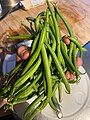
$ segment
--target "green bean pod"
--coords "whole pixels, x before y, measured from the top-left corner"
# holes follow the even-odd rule
[[[43,107],[46,106],[49,101],[51,97],[52,89],[52,82],[51,71],[50,70],[48,58],[46,50],[44,44],[43,45],[41,51],[42,57],[44,68],[45,72],[44,70],[45,74],[45,76],[46,80],[45,78],[47,85],[47,94],[46,92],[47,96],[45,102],[43,103]]]
[[[13,91],[14,93],[16,89],[17,90],[27,79],[31,77],[38,68],[40,66],[41,62],[41,58],[40,55],[37,61],[28,71],[29,72],[27,72],[16,81],[13,87]]]
[[[12,103],[9,103],[13,105],[13,106],[17,104],[26,102],[28,100],[28,96],[24,98],[20,98],[16,99],[15,98],[11,101],[10,102]]]
[[[49,21],[50,27],[52,31],[53,35],[55,35],[55,31],[54,24],[52,18],[52,16],[50,14]]]
[[[37,77],[37,78],[33,80],[33,82],[29,85],[28,85],[26,89],[22,90],[15,95],[15,98],[18,98],[21,97],[19,98],[23,97],[21,98],[28,96],[29,93],[31,92],[32,88],[40,78],[42,75],[42,73],[40,73]]]
[[[42,45],[45,39],[46,31],[46,23],[41,32],[41,34],[40,39],[36,50],[32,56],[31,56],[29,61],[22,73],[22,74],[26,74],[25,73],[32,65],[35,61],[39,55],[40,51],[42,47]]]
[[[49,103],[49,104],[52,109],[56,112],[58,112],[57,108],[56,107],[53,103],[51,99]]]
[[[13,40],[11,41],[22,40],[29,40],[34,38],[35,34],[28,34],[26,35],[21,35],[13,36],[9,36],[7,37]]]
[[[78,41],[78,39],[77,41],[74,37],[70,37],[70,40],[75,43],[78,48],[79,48],[80,52],[80,57],[82,57],[83,51],[82,47]]]
[[[50,37],[53,43],[52,44],[52,48],[55,52],[56,46],[56,40],[51,30],[50,32]],[[51,66],[51,64],[52,58],[50,54],[48,60],[49,58],[49,66]]]
[[[24,113],[24,117],[26,117],[26,115],[33,111],[34,107],[38,104],[40,103],[38,102],[41,102],[44,97],[44,93],[43,93],[35,99],[26,109]]]
[[[38,15],[35,20],[35,27],[37,34],[40,30],[40,21],[41,17],[42,16]]]
[[[69,57],[72,63],[72,56],[74,47],[74,43],[72,42],[70,43],[69,54],[68,52],[69,56]]]
[[[58,85],[58,94],[59,102],[63,101],[62,100],[62,83],[61,81]]]
[[[47,24],[46,31],[47,31],[46,34],[46,41],[50,40],[49,39],[49,28],[50,30],[49,19],[50,19],[49,16],[49,10],[47,8],[46,13],[46,20]]]
[[[28,86],[32,83],[31,82],[27,82],[25,83],[18,88],[15,92],[14,94],[13,92],[13,96],[14,96],[22,91],[26,90],[27,86]]]
[[[74,34],[71,26],[67,20],[57,8],[55,5],[53,5],[54,7],[55,12],[58,14],[58,18],[59,16],[64,23],[68,31],[70,36],[74,36]]]
[[[58,60],[56,55],[52,49],[49,45],[45,43],[45,45],[46,45],[48,50],[49,50],[51,54],[55,64],[57,68],[60,75],[61,78],[62,76],[62,80],[65,86],[65,87],[69,94],[70,94],[70,86],[68,80],[67,80],[64,72],[61,65]]]
[[[28,109],[26,109],[26,111],[25,111],[24,116],[26,116],[28,113],[32,112],[29,117],[28,120],[32,120],[38,112],[41,112],[42,109],[44,109],[45,106],[43,108],[43,103],[44,101],[41,102],[41,104],[38,105],[38,107],[35,110],[32,109],[43,99],[39,100],[39,97],[28,107]],[[51,96],[53,96],[54,93],[54,94],[58,86],[57,83],[53,86],[53,90]],[[43,94],[42,94],[43,97],[42,98],[44,98]],[[36,104],[36,102],[38,103]],[[32,112],[32,110],[34,111]],[[33,108],[31,109],[31,108]],[[39,101],[38,100],[39,100]],[[38,101],[38,102],[37,102]]]
[[[75,73],[79,74],[79,70],[77,69],[76,68],[71,61],[69,57],[65,51],[64,53],[64,49],[63,45],[64,47],[63,41],[61,45],[63,56],[64,54],[64,57],[72,69]]]
[[[77,45],[74,45],[73,54],[73,63],[76,68],[78,68],[76,62],[77,55],[79,50],[76,46]]]
[[[27,89],[22,92],[21,92],[16,95],[15,95],[13,99],[16,99],[21,98],[19,99],[24,98],[35,92],[36,91],[32,88],[28,89],[30,88],[28,86]]]
[[[55,32],[55,36],[57,43],[57,55],[60,62],[65,66],[62,54],[60,50],[60,46],[61,34],[59,29],[58,24],[53,11],[52,10],[52,9],[48,1],[49,0],[46,0],[48,7],[52,16],[53,24],[54,22]]]
[[[65,25],[68,31],[69,35],[74,37],[74,35],[73,30],[71,26],[67,20],[57,8],[54,4],[54,9],[55,11],[61,19]],[[69,55],[71,62],[72,60],[72,56],[74,44],[72,41],[70,45]]]
[[[31,53],[32,55],[35,51],[35,48],[36,50],[38,43],[37,45],[39,38],[39,33],[34,40],[31,47]]]

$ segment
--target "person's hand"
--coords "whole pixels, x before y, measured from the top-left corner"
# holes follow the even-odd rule
[[[1,99],[0,102],[0,108],[4,106],[6,104],[8,104],[8,101],[6,97],[5,99]]]
[[[31,52],[28,46],[23,45],[19,47],[18,46],[17,53],[17,62],[23,60],[27,60],[30,56]]]

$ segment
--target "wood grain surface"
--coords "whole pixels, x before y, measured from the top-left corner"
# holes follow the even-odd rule
[[[72,26],[76,36],[78,37],[81,43],[82,44],[83,44],[90,40],[90,2],[87,4],[88,3],[84,1],[86,0],[82,0],[82,2],[77,0],[68,0],[68,3],[67,0],[64,0],[58,4],[59,8],[68,20]],[[45,10],[46,6],[45,4],[38,6],[34,8],[28,9],[30,10],[25,11],[21,9],[14,12],[5,17],[4,19],[0,21],[0,36],[8,30],[14,30],[19,31],[20,35],[21,33],[22,35],[24,30],[22,30],[23,26],[22,28],[21,22],[25,21],[25,18],[29,16],[33,16],[33,17],[37,16],[37,14],[44,10]],[[62,25],[62,27],[61,27],[63,32],[65,32],[65,30]]]

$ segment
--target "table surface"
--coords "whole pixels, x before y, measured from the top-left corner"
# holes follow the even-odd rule
[[[75,34],[78,38],[81,43],[81,44],[85,44],[86,42],[90,40],[90,1],[88,0],[80,0],[82,1],[74,0],[68,0],[68,3],[67,0],[64,0],[58,4],[59,6],[59,8],[68,20],[72,26],[75,33]],[[20,35],[21,34],[25,31],[22,28],[21,22],[25,21],[26,19],[25,18],[29,16],[33,16],[33,17],[37,16],[37,14],[44,10],[45,10],[46,6],[45,4],[43,5],[41,5],[30,9],[26,11],[25,11],[21,9],[18,10],[12,13],[7,16],[2,20],[0,22],[0,36],[8,30],[14,30],[19,31]],[[62,31],[65,32],[65,30],[62,25]]]

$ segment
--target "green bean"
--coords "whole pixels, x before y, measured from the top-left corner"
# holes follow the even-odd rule
[[[33,89],[31,93],[31,90],[28,96],[27,94],[27,96],[22,98],[23,97],[16,98],[18,99],[14,98],[11,100],[10,99],[10,103],[14,105],[17,104],[24,102],[25,102],[33,97],[37,96],[36,95],[35,91],[34,93],[33,91]]]
[[[48,40],[48,41],[51,42],[49,41],[49,19],[51,18],[49,17],[49,10],[48,9],[46,10],[46,22],[47,22],[47,28],[46,28],[47,33],[46,33],[46,40]],[[47,78],[43,75],[43,81],[45,81],[43,83],[44,84],[45,94],[47,92],[46,90],[47,90],[47,80],[46,80]],[[48,58],[47,58],[47,55],[45,49],[41,50],[42,51],[42,54],[45,53],[46,56],[46,61]],[[48,62],[51,60],[47,61]],[[48,95],[47,97],[50,96]],[[43,58],[44,59],[44,57]],[[43,55],[42,55],[43,56]],[[44,61],[44,60],[43,60]],[[48,63],[49,64],[49,63]],[[50,70],[49,70],[50,71]],[[50,79],[51,79],[51,78]],[[49,93],[49,92],[48,92]],[[46,101],[47,102],[47,101]]]
[[[74,36],[74,35],[71,25],[69,23],[59,10],[58,10],[56,6],[54,4],[54,9],[55,11],[62,20],[64,23],[68,31],[70,36]]]
[[[23,98],[25,98],[26,97],[36,91],[32,88],[28,89],[30,88],[28,86],[27,89],[22,92],[19,93],[15,95],[16,96],[12,99]]]
[[[52,56],[57,69],[58,69],[58,71],[60,75],[61,78],[62,76],[62,80],[65,86],[67,91],[68,91],[69,94],[70,92],[70,87],[67,79],[66,78],[65,74],[64,73],[61,65],[58,60],[56,55],[49,45],[45,43]]]
[[[59,103],[55,95],[53,95],[51,99],[52,99],[53,104],[56,108],[57,109],[56,114],[59,119],[63,117],[62,111]]]
[[[10,104],[15,105],[21,103],[26,102],[27,99],[28,101],[28,97],[24,97],[26,98],[20,98],[16,99],[14,98],[11,102]]]
[[[54,105],[57,109],[59,111],[61,111],[60,105],[57,99],[56,94],[54,94],[51,99],[52,99],[52,101]]]
[[[47,8],[46,13],[46,21],[47,23],[46,32],[47,30],[46,35],[46,40],[49,40],[49,31],[50,27],[49,22],[49,10]]]
[[[12,108],[10,107],[12,106],[13,111],[14,109],[14,105],[26,102],[27,100],[35,96],[33,92],[32,94],[33,90],[32,92],[30,90],[30,93],[27,97],[19,98],[16,99],[16,98],[11,99],[13,100],[9,99],[8,98],[9,102],[6,106],[7,110]],[[8,105],[9,105],[9,106],[8,107]]]
[[[79,73],[78,69],[76,69],[72,62],[71,62],[69,57],[65,51],[64,53],[64,50],[63,45],[65,44],[61,44],[62,52],[64,56],[64,57],[72,69],[72,70],[78,74],[79,74]]]
[[[62,20],[64,23],[69,33],[69,35],[74,37],[74,34],[71,26],[64,16],[63,16],[61,12],[59,11],[58,10],[54,4],[54,9],[55,11]],[[72,60],[72,58],[71,60],[73,51],[74,43],[72,41],[70,45],[69,55],[71,62]]]
[[[68,51],[67,46],[62,40],[61,42],[61,46],[63,46],[63,48],[66,54],[68,54]]]
[[[5,107],[5,111],[9,110],[14,112],[14,109],[12,104],[7,104]]]
[[[68,63],[68,61],[66,61],[66,65],[67,69],[68,70],[72,73],[76,73],[75,72]]]
[[[3,84],[3,86],[6,85],[10,77],[17,72],[22,65],[22,62],[17,65],[16,66],[16,67],[12,69],[9,73],[6,73],[4,77],[5,81]]]
[[[52,75],[52,79],[58,81],[59,81],[60,77],[59,79],[59,76],[55,75]]]
[[[30,82],[27,82],[25,83],[18,88],[15,92],[14,94],[13,92],[13,96],[14,96],[22,91],[26,90],[27,86],[31,85],[30,84]]]
[[[62,100],[62,83],[61,81],[58,85],[58,92],[59,102],[63,101]]]
[[[38,87],[38,92],[37,92],[37,95],[40,95],[40,93],[45,92],[44,86],[43,86],[43,81],[42,80],[40,84],[38,84],[40,86]],[[43,79],[42,79],[43,80]]]
[[[27,114],[31,112],[30,111],[32,112],[34,108],[38,103],[39,105],[39,101],[40,103],[44,97],[44,93],[43,93],[35,99],[26,109],[24,113],[24,117],[26,117]]]
[[[56,46],[56,41],[54,36],[51,30],[50,32],[50,36],[52,41],[53,41],[52,46],[52,48],[55,52]],[[51,63],[52,59],[51,55],[49,55],[49,66],[51,66]]]
[[[71,58],[70,58],[70,56],[68,56],[68,52],[70,52],[70,51],[68,51],[66,44],[63,41],[61,41],[61,49],[63,47],[63,50],[62,50],[63,52],[62,53],[65,52],[65,54],[67,54],[69,60],[70,59],[70,61],[72,62],[72,55]],[[68,70],[70,70],[71,72],[75,72],[72,70],[71,66],[68,64],[68,61],[66,60],[66,67],[68,68]],[[64,51],[63,50],[64,50]]]
[[[49,21],[50,27],[52,31],[53,35],[55,35],[55,30],[53,21],[51,16],[50,14]]]
[[[41,72],[37,77],[37,78],[33,80],[33,82],[29,85],[28,85],[26,89],[22,90],[15,95],[15,98],[19,98],[21,95],[21,97],[25,97],[28,96],[29,92],[31,92],[32,88],[40,78],[42,74]]]
[[[77,83],[77,80],[72,80],[74,81],[69,81],[70,84],[74,84]]]
[[[45,94],[47,91],[47,86],[46,82],[45,78],[46,80],[44,73],[43,76],[43,83]]]
[[[35,23],[35,27],[37,34],[40,30],[40,20],[41,16],[39,14],[36,18]]]
[[[13,86],[14,81],[15,82],[19,72],[21,72],[20,68],[18,68],[22,66],[21,65],[20,63],[19,65],[21,66],[18,66],[14,69],[13,70],[12,72],[11,70],[9,77],[8,75],[4,83],[3,84],[4,91],[3,89],[4,92],[6,88],[7,90],[7,87],[11,86],[12,84]]]
[[[33,89],[36,91],[34,92],[38,92],[38,89],[36,84],[34,84]]]
[[[13,36],[9,36],[7,37],[13,40],[27,40],[34,39],[32,38],[36,35],[34,34],[30,34],[32,35],[28,34],[26,35],[21,35]]]
[[[42,30],[41,33],[40,39],[36,50],[32,56],[31,57],[25,68],[22,73],[22,74],[26,74],[25,73],[32,65],[35,61],[39,55],[40,51],[42,47],[42,45],[44,41],[46,33],[46,25],[45,25]]]
[[[47,96],[45,102],[43,103],[43,107],[46,106],[49,101],[51,97],[52,89],[52,82],[51,71],[50,70],[48,58],[46,50],[44,44],[43,45],[41,51],[42,57],[44,68],[45,72],[44,70],[45,74],[45,76],[46,80],[45,78],[47,85],[47,94],[46,92]]]
[[[56,107],[53,103],[51,99],[49,103],[49,104],[52,109],[56,112],[58,112],[57,108]]]
[[[72,55],[74,47],[74,43],[72,42],[71,41],[69,52],[69,57],[72,63]]]
[[[39,83],[39,81],[42,77],[42,72],[40,72],[35,79],[33,75],[33,81],[37,80]],[[35,81],[35,84],[33,83],[31,84],[34,84],[33,87],[33,89],[36,91],[34,92],[38,92],[38,86]]]
[[[31,53],[32,55],[35,50],[37,45],[37,43],[39,39],[39,33],[34,40],[31,47],[32,49],[31,48]]]
[[[82,53],[83,53],[82,47],[78,41],[78,39],[77,41],[74,37],[70,37],[70,40],[75,43],[78,48],[79,48],[80,52],[80,57],[82,57]]]
[[[2,97],[7,96],[9,91],[10,91],[11,87],[12,86],[8,86],[5,88],[1,88],[0,93],[0,97]]]
[[[29,113],[32,112],[32,114],[30,114],[30,116],[28,120],[32,120],[38,112],[40,112],[44,108],[42,106],[43,106],[43,103],[44,101],[42,101],[42,103],[32,112],[33,109],[43,99],[39,100],[39,98],[36,99],[33,103],[29,106],[28,109],[27,108],[24,114],[25,117]],[[53,86],[53,91],[52,93],[51,96],[53,96],[54,93],[54,94],[57,88],[57,83]],[[44,98],[44,96],[42,98]],[[43,95],[43,94],[42,95]],[[38,101],[38,102],[37,101]],[[37,102],[37,103],[36,103]],[[45,107],[45,106],[44,106]],[[31,109],[32,108],[32,109]]]
[[[77,68],[76,60],[78,52],[79,49],[75,46],[77,45],[74,45],[73,54],[73,62],[75,67]]]
[[[62,114],[62,112],[59,106],[59,108],[58,107],[56,107],[56,105],[57,103],[53,103],[53,100],[52,99],[50,100],[49,104],[51,107],[56,113],[58,117],[58,114],[60,114],[61,113]],[[60,118],[63,116],[60,116]],[[59,103],[58,103],[59,104]],[[59,117],[58,118],[59,118]]]
[[[29,69],[27,73],[26,73],[18,79],[15,83],[13,87],[13,92],[21,86],[29,77],[33,75],[36,70],[37,70],[41,63],[41,58],[39,56],[39,58],[35,64]]]
[[[35,25],[36,33],[40,32],[41,28],[42,30],[43,23],[46,21],[44,19],[46,15],[46,12],[43,11],[42,13],[41,11],[40,15],[39,13],[35,20]]]
[[[44,11],[41,12],[37,15],[39,15],[43,17],[47,16],[46,15],[46,12]]]
[[[57,54],[59,61],[61,61],[62,64],[64,64],[64,61],[60,50],[60,46],[61,34],[58,26],[57,21],[55,17],[54,12],[53,12],[51,7],[48,1],[49,0],[46,0],[48,7],[51,13],[53,22],[55,27],[55,35],[57,43]]]

